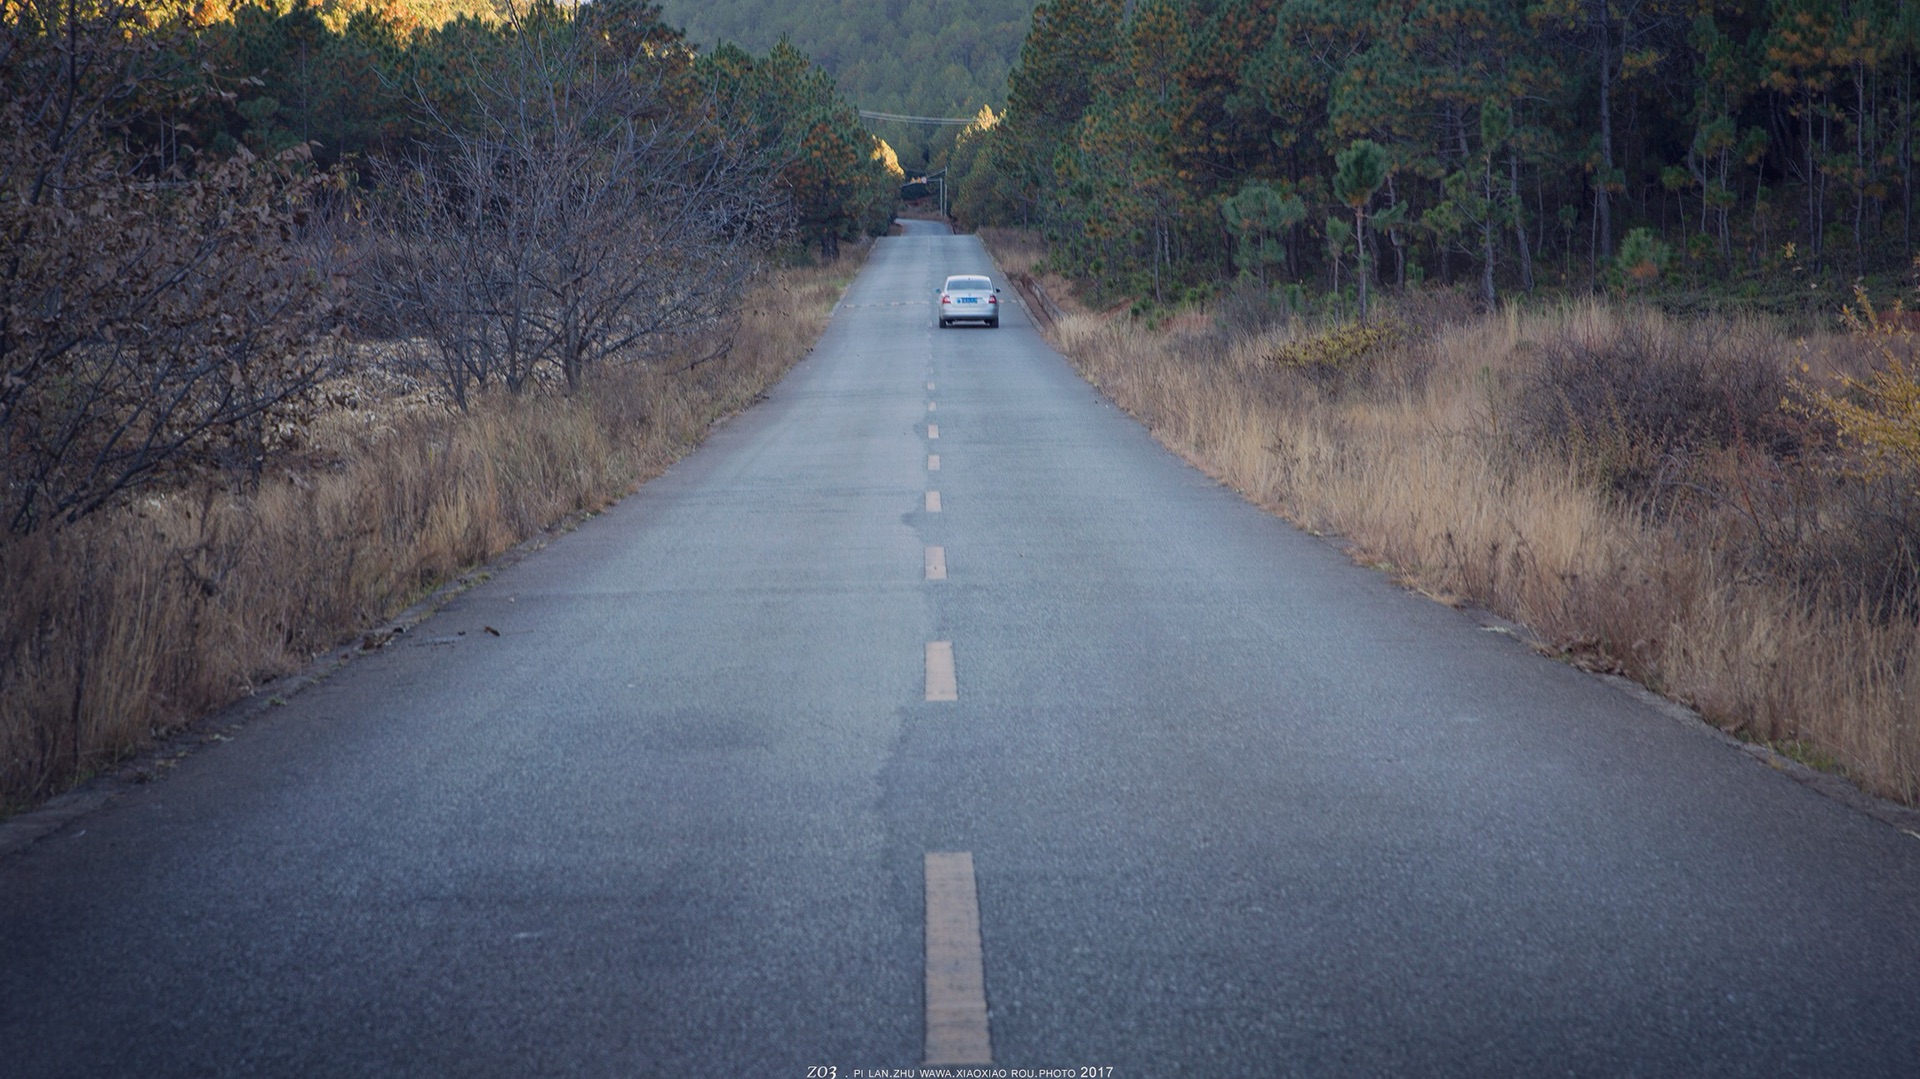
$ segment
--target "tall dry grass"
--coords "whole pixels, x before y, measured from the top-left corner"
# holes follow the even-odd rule
[[[1715,724],[1841,770],[1868,791],[1911,804],[1920,800],[1920,653],[1910,549],[1870,539],[1888,513],[1807,446],[1772,445],[1750,430],[1774,421],[1677,429],[1657,408],[1678,393],[1662,382],[1636,406],[1654,417],[1636,429],[1624,395],[1605,406],[1577,446],[1542,440],[1542,372],[1555,348],[1611,356],[1641,339],[1734,387],[1808,363],[1814,372],[1858,366],[1858,351],[1841,337],[1796,344],[1758,324],[1731,322],[1692,327],[1592,303],[1483,317],[1423,319],[1420,311],[1402,312],[1400,343],[1364,351],[1328,368],[1278,362],[1327,330],[1297,320],[1244,332],[1193,316],[1157,333],[1124,318],[1074,314],[1057,327],[1058,344],[1090,381],[1147,424],[1160,440],[1262,504],[1311,529],[1343,535],[1360,556],[1441,600],[1479,605],[1528,625],[1561,654],[1592,667],[1618,671],[1697,708]],[[1765,437],[1792,442],[1789,421]],[[1905,537],[1919,521],[1905,503]],[[1627,465],[1608,450],[1631,448]]]
[[[992,252],[995,262],[1003,273],[1010,275],[1018,273],[1034,274],[1039,271],[1047,253],[1045,243],[1037,234],[1030,230],[992,226],[981,226],[976,233]]]
[[[320,418],[307,457],[286,461],[252,491],[176,491],[0,546],[0,577],[7,585],[0,636],[0,811],[19,808],[56,792],[183,722],[223,705],[394,615],[441,582],[576,514],[603,508],[695,446],[718,418],[747,406],[808,351],[865,253],[852,250],[835,265],[780,271],[748,295],[734,347],[724,356],[695,367],[610,371],[579,395],[489,396],[464,415],[414,397],[412,408],[359,400]]]

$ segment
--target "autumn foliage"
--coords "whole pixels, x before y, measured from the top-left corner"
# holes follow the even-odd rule
[[[1809,390],[1813,408],[1831,422],[1848,447],[1858,455],[1860,473],[1870,481],[1892,475],[1920,496],[1920,362],[1912,316],[1898,305],[1888,312],[1878,311],[1863,291],[1856,293],[1855,304],[1846,310],[1846,323],[1856,336],[1869,344],[1875,364],[1862,375],[1841,374],[1834,388],[1820,387]]]

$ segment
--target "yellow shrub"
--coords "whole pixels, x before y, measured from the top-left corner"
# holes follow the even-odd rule
[[[1378,349],[1398,342],[1405,336],[1403,327],[1392,319],[1369,323],[1345,323],[1319,333],[1288,342],[1270,357],[1270,362],[1279,367],[1323,367],[1341,369],[1349,368],[1366,359]]]
[[[1863,378],[1839,375],[1840,393],[1816,390],[1810,394],[1816,413],[1832,421],[1844,440],[1858,450],[1863,459],[1862,473],[1876,477],[1896,472],[1920,485],[1920,371],[1910,367],[1903,353],[1912,354],[1914,343],[1913,317],[1898,307],[1884,315],[1875,309],[1861,288],[1856,287],[1856,306],[1845,310],[1845,320],[1852,331],[1870,341],[1879,361],[1878,368]]]

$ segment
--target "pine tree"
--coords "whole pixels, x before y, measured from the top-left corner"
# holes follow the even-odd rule
[[[1021,49],[1019,63],[1009,74],[1005,121],[995,135],[996,157],[1021,221],[1032,225],[1060,186],[1056,159],[1070,147],[1070,133],[1094,99],[1096,76],[1114,61],[1122,19],[1121,0],[1044,0],[1033,10],[1032,27]]]
[[[1369,319],[1369,283],[1372,275],[1367,258],[1367,208],[1386,178],[1390,162],[1386,150],[1370,140],[1361,139],[1354,142],[1337,156],[1337,170],[1334,180],[1335,195],[1352,210],[1354,217],[1354,232],[1358,255],[1357,269],[1359,308],[1362,321]]]
[[[1239,242],[1235,260],[1241,274],[1252,276],[1263,285],[1267,284],[1267,269],[1286,260],[1279,238],[1307,217],[1305,203],[1296,195],[1277,189],[1271,184],[1256,181],[1247,183],[1234,195],[1221,202],[1222,217]]]

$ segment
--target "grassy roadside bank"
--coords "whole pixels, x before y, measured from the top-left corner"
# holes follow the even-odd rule
[[[1237,308],[1232,297],[1152,331],[1122,314],[1073,310],[1054,328],[1055,343],[1092,383],[1148,426],[1158,439],[1258,503],[1309,529],[1342,535],[1361,558],[1441,601],[1478,605],[1527,625],[1571,662],[1624,675],[1696,708],[1715,725],[1851,779],[1869,792],[1912,805],[1920,800],[1920,634],[1915,549],[1920,503],[1910,476],[1859,476],[1831,431],[1805,409],[1806,388],[1869,371],[1887,348],[1912,350],[1912,338],[1832,334],[1792,340],[1762,324],[1729,320],[1674,321],[1649,311],[1588,302],[1483,316],[1447,295],[1407,298],[1369,330]],[[1031,271],[1044,253],[1027,236],[982,230],[1005,272]]]
[[[597,512],[699,444],[716,420],[748,406],[808,351],[869,249],[862,244],[833,264],[775,271],[747,295],[735,345],[724,356],[682,371],[675,364],[611,371],[577,395],[488,396],[463,415],[418,394],[394,400],[376,378],[328,389],[337,406],[319,416],[301,458],[284,462],[248,493],[208,490],[165,494],[0,546],[0,576],[10,588],[0,626],[0,817],[64,790],[169,730],[247,694],[261,681],[303,667],[314,656],[399,612],[439,583],[580,512]]]

